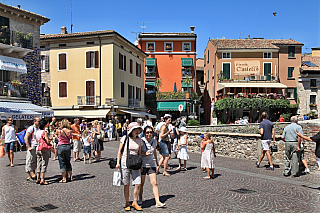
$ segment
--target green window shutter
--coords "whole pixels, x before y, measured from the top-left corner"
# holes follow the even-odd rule
[[[288,57],[295,57],[295,46],[289,46],[288,49]]]
[[[296,100],[297,96],[297,87],[295,87],[294,90],[294,97]]]
[[[267,80],[270,81],[271,79],[271,63],[264,63],[264,75],[267,76]]]
[[[285,90],[285,94],[288,98],[288,88],[286,88]]]
[[[291,67],[288,67],[288,78],[292,78],[292,71]]]
[[[223,66],[223,75],[224,79],[230,79],[230,64],[228,63],[224,63]]]

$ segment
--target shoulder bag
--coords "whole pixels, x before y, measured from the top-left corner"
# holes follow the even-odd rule
[[[130,155],[129,152],[129,136],[126,137],[127,149],[127,158],[126,165],[128,169],[137,170],[141,169],[142,165],[141,155],[140,157],[140,155]]]
[[[98,136],[97,134],[97,139],[99,140],[103,140],[105,137],[105,132],[101,129],[103,128],[100,128],[100,132]]]
[[[44,136],[45,131],[43,131],[43,133],[41,135],[40,139],[38,141],[38,150],[41,151],[46,151],[51,149],[52,148],[52,144],[47,144],[47,143]]]

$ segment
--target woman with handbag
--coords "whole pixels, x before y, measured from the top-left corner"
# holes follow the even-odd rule
[[[37,173],[37,177],[36,184],[44,185],[48,185],[48,182],[45,181],[45,173],[46,173],[49,160],[50,156],[50,153],[52,146],[48,137],[48,132],[44,130],[48,122],[46,120],[42,119],[39,123],[39,129],[36,133],[36,140],[39,145],[38,144],[38,149],[36,153],[37,159],[37,167],[36,171]]]
[[[297,135],[302,138],[309,141],[313,141],[317,143],[316,144],[315,154],[317,158],[318,165],[318,169],[320,172],[320,132],[319,132],[315,135],[311,137],[309,137],[305,136],[298,132],[297,131]]]
[[[95,152],[95,161],[98,162],[100,161],[101,155],[101,151],[105,150],[104,149],[103,144],[103,138],[99,139],[98,140],[98,135],[100,135],[101,128],[102,128],[98,120],[94,120],[92,123],[93,126],[92,129],[91,129],[94,135],[93,148],[93,149]]]
[[[141,156],[141,150],[142,140],[138,136],[142,130],[141,126],[138,123],[134,122],[128,125],[128,135],[121,138],[118,152],[117,157],[117,162],[116,169],[120,169],[122,178],[122,183],[124,186],[124,194],[126,202],[125,207],[126,212],[131,210],[129,201],[129,197],[130,175],[132,178],[132,184],[135,185],[134,194],[134,199],[132,205],[137,211],[142,211],[142,209],[137,203],[140,191],[141,183],[141,171],[140,171],[142,164],[140,156]]]

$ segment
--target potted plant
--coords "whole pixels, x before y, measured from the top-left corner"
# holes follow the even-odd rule
[[[148,46],[148,50],[154,50],[153,46],[149,45],[151,46]]]
[[[184,48],[185,50],[189,50],[190,47],[187,45],[185,45]]]
[[[172,50],[172,49],[171,45],[167,45],[166,48],[166,50]]]

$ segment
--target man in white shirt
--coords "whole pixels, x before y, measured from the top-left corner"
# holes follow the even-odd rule
[[[13,119],[10,117],[6,118],[7,124],[2,127],[1,140],[5,139],[5,150],[8,155],[9,160],[10,162],[10,166],[13,167],[14,167],[13,162],[14,154],[13,150],[14,151],[15,142],[16,142],[15,134],[18,130],[16,126],[13,125]]]
[[[37,141],[36,140],[36,132],[38,131],[39,127],[40,118],[39,117],[35,117],[33,120],[33,125],[28,128],[26,132],[25,139],[24,137],[27,148],[26,161],[26,165],[27,181],[31,181],[35,180],[36,176],[35,175],[35,171],[37,164],[36,156],[36,152],[38,145]],[[30,172],[32,172],[33,173],[31,177]]]

